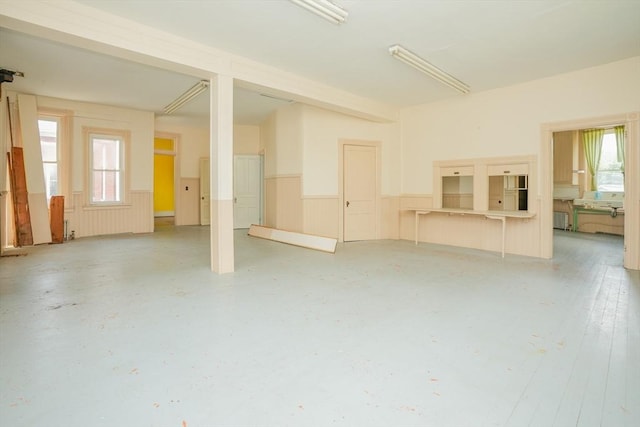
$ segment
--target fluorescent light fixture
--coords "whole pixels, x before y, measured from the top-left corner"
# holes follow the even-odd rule
[[[165,107],[164,108],[164,114],[170,114],[182,107],[203,92],[209,87],[209,80],[202,80],[196,84]]]
[[[438,81],[460,92],[465,94],[470,92],[470,87],[466,84],[447,73],[436,67],[400,45],[394,45],[389,48],[390,55],[403,62],[428,75]]]
[[[327,0],[289,0],[292,2],[335,24],[339,24],[344,23],[348,15],[348,12]]]

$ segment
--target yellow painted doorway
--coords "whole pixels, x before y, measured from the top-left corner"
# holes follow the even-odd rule
[[[173,140],[165,138],[155,138],[154,145],[155,150],[154,159],[154,217],[175,217],[175,188],[174,165],[175,155],[173,152]]]

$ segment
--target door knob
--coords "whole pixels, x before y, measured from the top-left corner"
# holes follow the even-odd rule
[[[349,207],[350,203],[348,200],[346,203],[346,207]]]

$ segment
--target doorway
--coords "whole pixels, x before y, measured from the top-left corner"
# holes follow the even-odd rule
[[[341,166],[342,234],[343,241],[372,240],[378,238],[380,199],[380,157],[379,152],[381,144],[373,142],[341,141]]]
[[[176,179],[177,137],[169,135],[157,135],[154,139],[154,189],[153,193],[154,213],[154,222],[156,226],[169,225],[175,225],[176,207],[175,199]]]
[[[553,132],[553,195],[554,229],[568,230],[585,233],[602,233],[620,236],[624,236],[624,211],[623,206],[624,190],[624,125],[596,129],[584,129]],[[591,149],[591,159],[587,160],[583,141],[585,132],[590,135],[600,131],[597,154]],[[591,172],[590,161],[595,169]]]
[[[564,156],[557,151],[563,149],[556,146],[553,140],[559,140],[578,130],[596,128],[612,128],[618,125],[624,125],[625,131],[624,153],[625,163],[624,186],[624,215],[618,220],[621,224],[623,247],[621,254],[625,268],[640,270],[640,208],[634,201],[638,199],[640,192],[640,159],[638,146],[640,139],[639,115],[635,113],[623,115],[544,125],[542,130],[541,163],[542,202],[541,207],[541,255],[546,258],[551,258],[553,254],[554,228],[559,223],[554,223],[554,213],[559,203],[564,203],[584,196],[584,191],[580,192],[580,181],[587,181],[586,169],[581,167],[580,144],[572,145],[571,156],[577,162],[571,164],[570,170],[555,170],[569,167],[559,165],[559,159],[553,153]],[[556,186],[553,182],[558,180],[558,174],[565,174],[564,181],[571,194],[565,195],[561,186]],[[568,224],[572,229],[575,222],[574,215],[576,210],[572,208]],[[575,188],[579,188],[577,196]],[[575,154],[574,149],[578,150]]]

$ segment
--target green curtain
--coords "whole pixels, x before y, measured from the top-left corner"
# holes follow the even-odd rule
[[[605,131],[604,129],[591,129],[583,131],[583,145],[588,168],[591,176],[590,190],[593,191],[597,190],[597,172],[600,161],[603,136]]]
[[[625,168],[625,155],[624,151],[625,141],[625,125],[621,125],[614,128],[616,138],[617,146],[617,159],[621,164],[621,170],[624,174]]]

